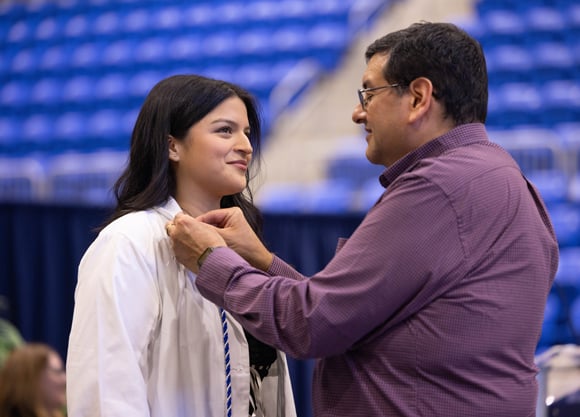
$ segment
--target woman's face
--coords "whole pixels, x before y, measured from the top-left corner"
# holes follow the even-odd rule
[[[66,377],[64,367],[60,357],[56,352],[51,352],[48,357],[48,361],[47,366],[41,375],[39,385],[41,400],[46,408],[50,410],[61,409],[66,405]]]
[[[176,163],[177,194],[193,196],[196,200],[203,199],[209,202],[219,202],[222,196],[240,193],[246,186],[246,175],[252,154],[252,147],[248,137],[250,128],[245,103],[238,97],[232,97],[225,100],[196,124],[191,127],[183,141],[172,140],[170,147],[170,159]]]

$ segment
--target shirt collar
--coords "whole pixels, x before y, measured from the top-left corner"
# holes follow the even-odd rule
[[[486,133],[485,126],[481,123],[471,123],[458,126],[438,137],[426,143],[415,150],[409,153],[389,167],[383,172],[379,178],[380,182],[385,188],[395,180],[400,175],[405,172],[418,161],[431,157],[435,157],[449,150],[478,142],[489,140]]]
[[[176,214],[182,211],[181,207],[179,206],[177,202],[173,197],[169,197],[167,201],[160,205],[155,207],[154,210],[163,216],[166,220],[172,220]]]

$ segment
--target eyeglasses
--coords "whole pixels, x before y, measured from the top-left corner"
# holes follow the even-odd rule
[[[401,85],[397,83],[393,84],[375,87],[368,88],[364,88],[357,90],[358,94],[359,100],[363,110],[366,110],[366,107],[370,101],[370,99],[374,96],[372,95],[367,95],[366,93],[382,89],[389,88],[399,87]]]

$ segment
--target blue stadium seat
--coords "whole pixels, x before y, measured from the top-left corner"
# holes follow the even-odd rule
[[[203,38],[197,35],[188,34],[186,35],[179,35],[173,36],[169,39],[167,55],[170,60],[174,63],[181,63],[189,65],[202,65],[205,61],[201,47],[204,41]]]
[[[541,87],[542,109],[541,116],[543,123],[546,125],[554,126],[561,123],[580,121],[580,80],[574,80],[562,79],[560,80],[554,80],[544,83]]]
[[[519,128],[521,129],[501,130],[489,130],[490,139],[505,148],[512,156],[525,174],[534,173],[538,171],[562,172],[566,172],[565,154],[562,152],[560,138],[554,130],[542,128]]]
[[[214,18],[215,31],[230,30],[235,30],[239,32],[245,29],[251,28],[254,25],[248,24],[249,16],[249,10],[247,10],[253,6],[251,2],[226,1],[214,6],[212,13]],[[281,4],[278,11],[281,13],[285,12]]]
[[[567,159],[567,168],[569,173],[580,173],[580,121],[574,121],[576,122],[562,123],[555,126],[555,130],[561,139],[562,149]]]
[[[102,51],[104,47],[103,43],[90,41],[88,42],[81,43],[72,48],[71,57],[70,67],[76,70],[86,70],[101,66],[102,60]]]
[[[488,68],[490,85],[497,85],[510,82],[526,82],[531,81],[531,72],[534,66],[534,60],[528,49],[521,45],[513,44],[503,44],[488,48],[485,54]]]
[[[381,185],[378,178],[371,178],[364,182],[359,189],[359,194],[357,204],[356,204],[359,211],[366,213],[378,200],[381,195],[385,192],[385,188]]]
[[[50,15],[45,15],[38,23],[34,31],[34,37],[36,41],[41,42],[47,42],[57,40],[61,35],[61,30],[63,22],[58,16]]]
[[[124,22],[120,12],[116,10],[108,10],[97,14],[92,18],[91,25],[91,35],[98,37],[101,39],[106,38],[115,38],[124,28]]]
[[[539,117],[542,103],[539,89],[537,85],[533,83],[517,82],[502,84],[499,89],[499,99],[496,104],[500,105],[499,110],[504,124],[509,126],[522,125],[527,125],[536,123]]]
[[[558,170],[532,170],[527,173],[528,180],[534,184],[539,191],[545,203],[549,206],[567,202],[568,197],[568,176],[564,171]]]
[[[219,32],[208,33],[201,44],[200,52],[204,55],[200,58],[210,60],[215,64],[215,62],[219,62],[224,65],[238,64],[239,50],[237,46],[237,42],[238,33],[234,31],[221,31]]]
[[[86,114],[76,111],[64,112],[56,119],[54,136],[59,140],[69,142],[74,142],[81,143],[87,134],[88,121]]]
[[[90,142],[87,143],[89,149],[95,149],[111,147],[118,148],[124,147],[128,142],[128,138],[124,138],[124,128],[122,124],[124,113],[115,109],[107,108],[93,113],[88,120],[88,131]]]
[[[147,64],[160,65],[167,62],[168,50],[167,46],[169,42],[167,38],[163,36],[155,36],[144,38],[138,41],[134,51],[133,51],[135,62],[140,65]]]
[[[69,79],[65,82],[63,90],[63,100],[67,103],[77,105],[81,104],[90,105],[94,96],[95,80],[89,76],[84,76],[76,76]]]
[[[152,21],[156,18],[152,15],[149,7],[140,7],[136,8],[132,8],[126,9],[123,16],[122,29],[121,33],[129,34],[138,38],[145,34],[149,34],[149,31],[152,26]]]
[[[134,63],[136,56],[137,41],[130,39],[122,39],[118,40],[112,41],[106,45],[102,51],[101,60],[101,65],[105,67],[111,67],[123,69],[131,67]]]
[[[310,184],[305,188],[304,197],[304,211],[310,213],[323,213],[327,214],[334,213],[344,213],[354,211],[355,191],[350,182],[331,180],[326,180]]]
[[[16,81],[10,81],[1,86],[0,87],[0,106],[7,108],[20,108],[26,105],[29,101],[31,88],[29,83],[25,81]]]
[[[348,22],[349,12],[352,5],[355,1],[351,0],[320,0],[315,2],[310,2],[309,4],[317,15],[317,20],[326,23],[336,23],[345,24]]]
[[[564,16],[558,8],[544,5],[538,5],[536,6],[528,7],[524,14],[527,30],[528,42],[535,42],[547,40],[556,41],[561,40],[561,34],[567,27],[565,14]]]
[[[79,204],[111,205],[113,198],[111,190],[114,183],[122,171],[127,162],[127,153],[123,151],[119,152],[101,151],[92,153],[69,153],[56,156],[49,161],[47,170],[48,190],[51,199],[60,202],[69,202]]]
[[[305,207],[304,197],[305,191],[302,185],[296,184],[275,184],[271,185],[267,185],[261,188],[256,200],[256,202],[262,211],[270,213],[299,213],[305,211]]]
[[[519,13],[514,10],[504,9],[495,9],[491,10],[481,17],[482,24],[485,29],[486,36],[483,41],[484,46],[491,46],[506,43],[517,43],[522,42],[522,37],[526,30],[525,22]]]
[[[52,74],[59,74],[66,73],[71,59],[71,49],[66,45],[62,44],[58,44],[53,46],[47,47],[44,51],[40,53],[40,57],[38,61],[38,67],[41,72],[46,72]]]
[[[49,151],[52,149],[54,136],[54,128],[53,117],[46,114],[39,113],[29,115],[23,120],[21,141],[23,145],[27,146],[30,153],[34,153],[36,151]]]
[[[219,16],[215,15],[215,7],[207,3],[200,3],[202,4],[188,5],[183,11],[183,15],[184,29],[192,33],[201,34],[205,34],[207,30],[212,28],[216,21],[219,21]],[[248,15],[251,19],[252,15],[250,11],[251,7],[255,4],[252,2],[247,5],[248,9]],[[246,23],[251,27],[251,22],[249,21]]]
[[[95,86],[95,97],[97,100],[105,102],[110,105],[123,106],[125,100],[129,95],[128,87],[129,83],[129,77],[122,73],[108,73],[98,79]]]
[[[273,77],[271,65],[258,63],[259,64],[251,64],[243,65],[236,69],[232,76],[232,81],[239,84],[253,93],[254,95],[262,97],[267,96],[274,86],[277,78]]]
[[[296,25],[294,26],[284,26],[277,29],[272,33],[272,43],[276,48],[271,52],[280,56],[286,59],[298,60],[308,56],[309,45],[308,42],[308,32],[307,27]]]
[[[45,184],[45,168],[38,158],[28,157],[0,157],[0,201],[23,202],[27,202],[35,200],[41,200],[44,198]]]
[[[41,78],[33,85],[31,93],[31,104],[43,107],[57,107],[62,100],[63,84],[61,80],[56,78]]]
[[[580,291],[580,245],[575,247],[565,247],[560,249],[560,259],[558,269],[556,275],[556,281],[561,284],[578,288]]]
[[[275,3],[270,1],[261,1],[253,1],[247,4],[246,14],[246,18],[251,28],[260,27],[267,29],[273,29],[281,26],[283,20],[281,16],[281,10],[285,10]]]
[[[21,122],[18,118],[4,115],[0,115],[0,154],[10,155],[16,148],[20,135],[21,126]]]
[[[580,208],[580,172],[577,172],[576,174],[572,176],[569,183],[568,198],[571,202],[579,206]]]
[[[495,82],[490,73],[489,83],[488,98],[486,125],[489,129],[505,129],[511,127],[508,122],[508,121],[503,118],[501,96],[500,92],[501,84]]]
[[[7,34],[6,41],[7,44],[25,45],[33,42],[34,38],[34,30],[38,23],[37,19],[28,17],[24,17],[13,23],[9,30]]]
[[[140,100],[144,99],[151,89],[151,88],[165,77],[164,73],[157,71],[142,71],[137,73],[132,77],[130,79],[128,83],[128,90],[129,94],[132,98]]]
[[[580,334],[580,297],[574,300],[572,305],[570,309],[570,320],[576,334]]]
[[[562,308],[559,296],[552,292],[548,296],[544,313],[544,317],[542,325],[542,331],[539,343],[540,346],[549,346],[556,342],[557,338],[558,328],[560,316],[562,313]]]
[[[542,42],[536,44],[532,47],[531,52],[534,57],[536,70],[535,73],[537,82],[542,82],[551,79],[567,79],[573,76],[575,64],[573,53],[566,43],[562,42]]]
[[[131,108],[123,113],[121,120],[120,126],[119,137],[122,138],[117,145],[119,147],[122,149],[123,147],[127,148],[129,147],[131,135],[136,121],[140,111],[140,106],[135,108]]]
[[[63,24],[62,32],[64,37],[69,40],[73,40],[79,42],[84,39],[88,37],[90,33],[91,17],[88,13],[79,13],[71,16],[70,15]]]
[[[233,81],[235,71],[239,68],[235,65],[218,65],[214,63],[213,65],[209,65],[203,68],[198,74],[204,76],[211,78],[219,79],[227,81]]]
[[[260,28],[252,29],[241,31],[237,39],[237,47],[244,60],[245,63],[256,62],[264,62],[268,63],[272,61],[271,58],[272,48],[276,48],[272,41],[272,29]]]
[[[371,164],[362,153],[360,156],[352,155],[336,155],[330,158],[327,164],[326,177],[335,180],[349,182],[358,187],[366,183],[370,180],[377,180],[379,176],[384,170],[384,166],[375,165]]]
[[[22,48],[16,53],[14,55],[11,62],[11,67],[10,69],[12,73],[21,75],[26,73],[27,75],[35,73],[37,71],[40,52],[38,48],[32,47],[27,48]]]
[[[561,247],[580,247],[580,208],[578,205],[569,203],[564,203],[549,207],[549,212],[559,243]]]
[[[311,52],[326,70],[330,71],[336,67],[343,55],[350,40],[351,35],[344,25],[333,23],[322,23],[314,25],[308,32],[306,41],[309,46]]]

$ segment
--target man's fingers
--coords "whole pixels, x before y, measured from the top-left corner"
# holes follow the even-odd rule
[[[222,227],[226,224],[227,220],[231,214],[231,208],[226,209],[221,209],[213,210],[196,217],[196,220],[205,223],[218,227]]]

